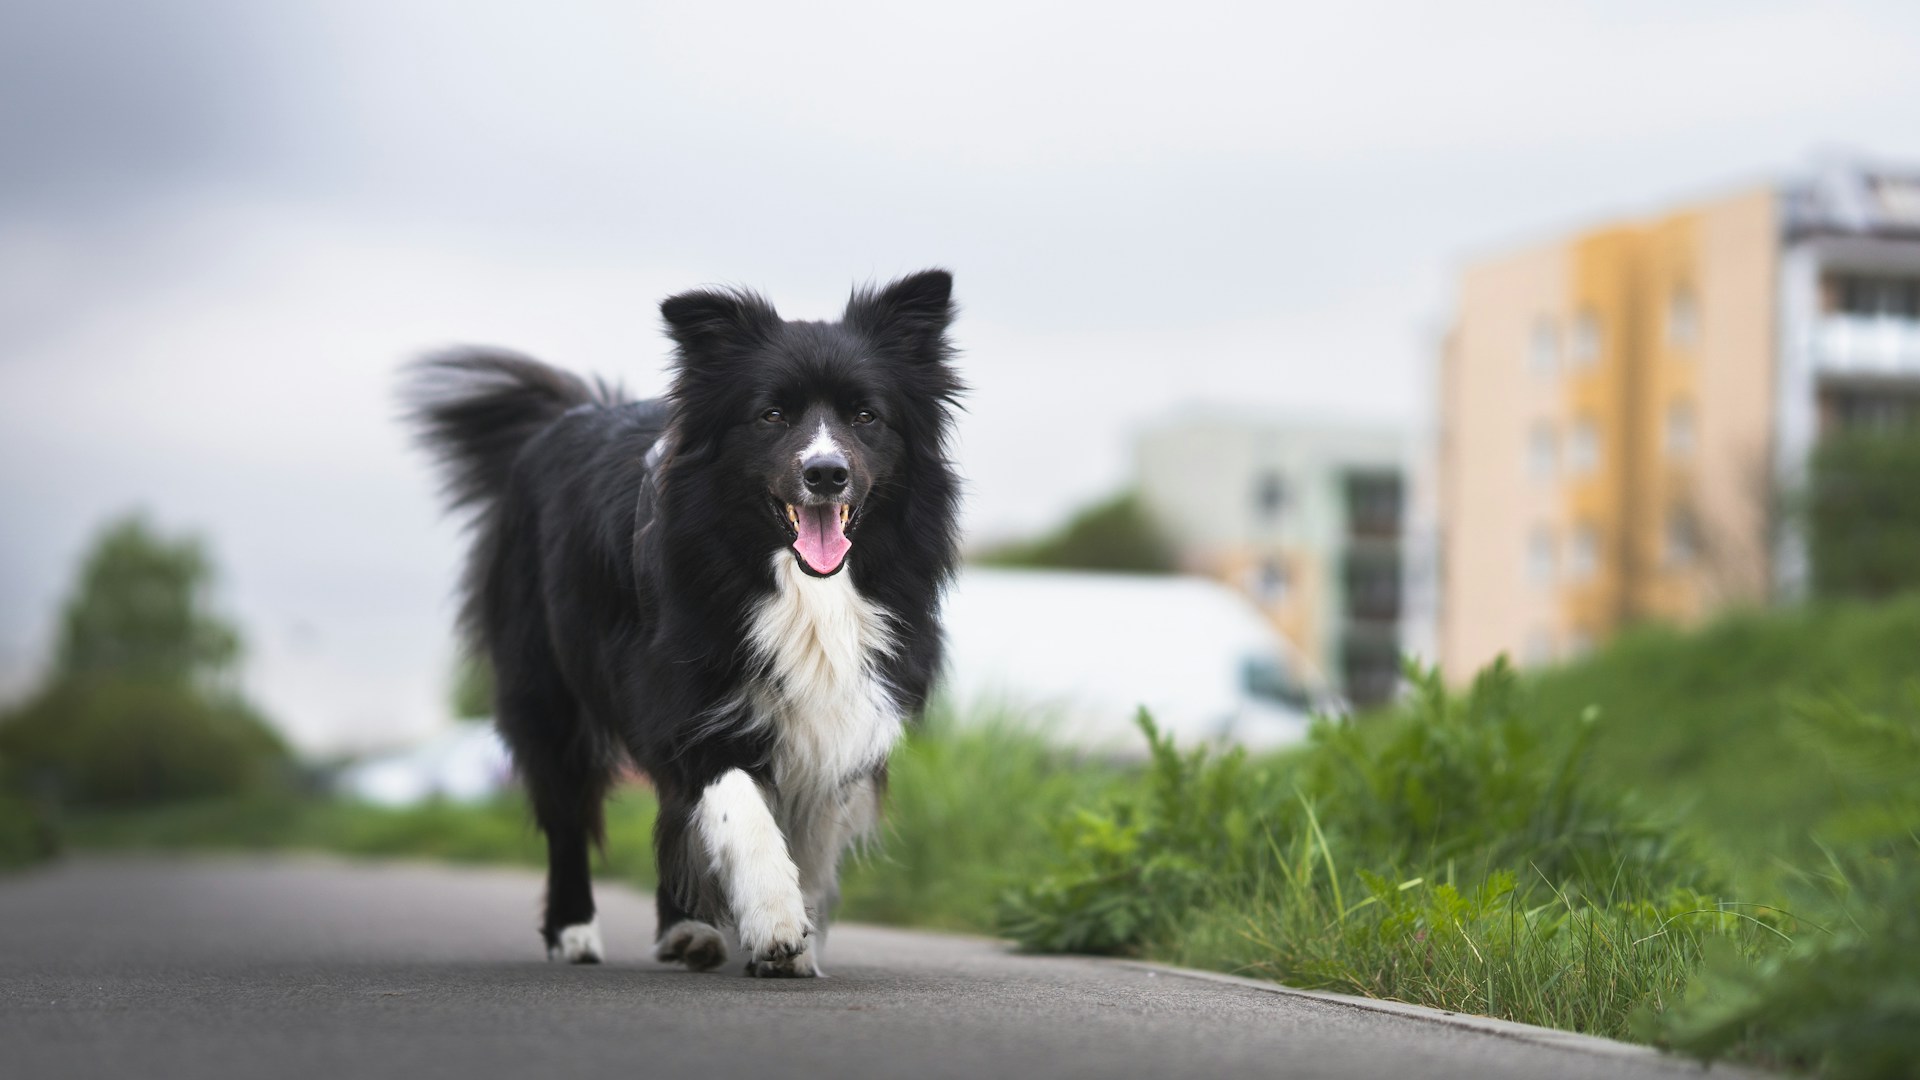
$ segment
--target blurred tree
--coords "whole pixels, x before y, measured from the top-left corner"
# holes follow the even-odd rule
[[[1818,596],[1879,599],[1920,587],[1920,432],[1840,432],[1826,438],[1813,456],[1805,509],[1813,594]]]
[[[983,552],[976,561],[987,565],[1171,574],[1176,568],[1173,549],[1132,492],[1126,492],[1079,511],[1055,532],[1031,541],[1006,545]]]
[[[169,541],[156,535],[142,517],[130,516],[107,526],[84,562],[79,583],[64,609],[55,678],[82,679],[98,676],[174,681],[216,678],[230,668],[239,655],[239,633],[230,623],[206,611],[206,595],[213,573],[203,546],[192,538]]]
[[[213,565],[198,540],[161,538],[137,515],[106,526],[83,560],[77,585],[63,609],[57,653],[45,684],[28,701],[0,716],[0,779],[45,799],[86,804],[131,804],[242,792],[284,775],[288,748],[261,716],[227,683],[242,647],[237,628],[208,609]]]
[[[484,658],[472,652],[464,652],[455,670],[451,696],[452,711],[456,718],[470,720],[491,718],[495,712],[493,676],[490,663]]]

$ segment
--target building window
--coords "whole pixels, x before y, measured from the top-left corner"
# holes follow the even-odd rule
[[[1347,474],[1344,482],[1349,534],[1358,537],[1388,539],[1398,536],[1401,531],[1403,495],[1401,478],[1397,473],[1380,470],[1358,470]]]
[[[1697,530],[1691,515],[1682,511],[1673,511],[1669,516],[1666,524],[1663,548],[1663,561],[1669,568],[1679,568],[1691,565],[1698,556],[1698,539]]]
[[[1698,342],[1699,328],[1699,319],[1697,303],[1692,288],[1680,285],[1669,296],[1666,326],[1668,344],[1674,348],[1685,349],[1693,347]]]
[[[1551,424],[1544,420],[1535,424],[1529,435],[1528,446],[1528,472],[1534,481],[1543,483],[1552,481],[1557,473],[1558,455],[1556,434]]]
[[[1528,540],[1527,571],[1530,582],[1537,587],[1547,587],[1553,583],[1557,571],[1554,537],[1551,529],[1545,526],[1535,527]]]
[[[1911,319],[1920,318],[1920,278],[1886,277],[1858,275],[1843,275],[1834,279],[1831,294],[1838,312],[1855,316]]]
[[[1284,478],[1279,472],[1266,472],[1261,475],[1257,481],[1254,499],[1257,513],[1262,520],[1270,522],[1278,519],[1286,500],[1286,492]]]
[[[1852,384],[1828,381],[1819,389],[1819,410],[1822,435],[1842,431],[1856,431],[1890,435],[1920,429],[1920,387],[1893,383]]]
[[[1345,555],[1343,575],[1346,614],[1350,619],[1383,622],[1397,621],[1402,615],[1402,569],[1397,550],[1380,545],[1351,548]]]
[[[1600,557],[1600,541],[1598,531],[1591,524],[1582,524],[1576,528],[1570,539],[1567,562],[1567,572],[1570,579],[1581,582],[1590,581],[1598,572]]]
[[[1557,372],[1559,365],[1559,333],[1553,317],[1542,315],[1535,319],[1530,333],[1529,354],[1531,370],[1538,376],[1551,376]]]
[[[1597,429],[1592,419],[1583,417],[1575,422],[1569,434],[1567,453],[1568,469],[1576,475],[1587,475],[1597,470],[1599,463],[1599,438]]]
[[[1665,424],[1665,448],[1668,457],[1678,461],[1691,458],[1695,449],[1695,429],[1693,409],[1689,403],[1677,402],[1668,407]]]
[[[1575,367],[1589,367],[1598,362],[1602,348],[1601,328],[1598,317],[1593,312],[1582,312],[1576,318],[1573,327],[1571,347],[1571,358]]]

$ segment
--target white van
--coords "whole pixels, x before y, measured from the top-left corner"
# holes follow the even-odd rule
[[[1147,749],[1133,719],[1143,705],[1178,743],[1228,742],[1266,750],[1302,740],[1312,712],[1338,712],[1343,706],[1248,600],[1217,582],[1195,577],[966,568],[946,597],[944,614],[950,649],[943,687],[962,718],[1000,712],[1034,717],[1050,736],[1068,745],[1104,753],[1139,755]]]

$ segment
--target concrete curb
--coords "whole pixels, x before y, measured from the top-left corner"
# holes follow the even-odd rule
[[[1301,990],[1266,980],[1142,961],[1106,960],[1112,964],[1149,973],[1234,986],[1290,997],[1306,998],[1368,1012],[1382,1013],[1540,1046],[1636,1061],[1661,1063],[1683,1071],[1720,1076],[1766,1080],[1777,1075],[1722,1063],[1708,1065],[1665,1053],[1652,1047],[1477,1015],[1447,1011],[1407,1003],[1321,991]]]

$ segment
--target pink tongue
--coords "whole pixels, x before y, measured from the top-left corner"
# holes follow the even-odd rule
[[[807,565],[817,573],[828,574],[838,569],[852,545],[842,531],[839,506],[834,505],[797,506],[798,536],[793,546]]]

